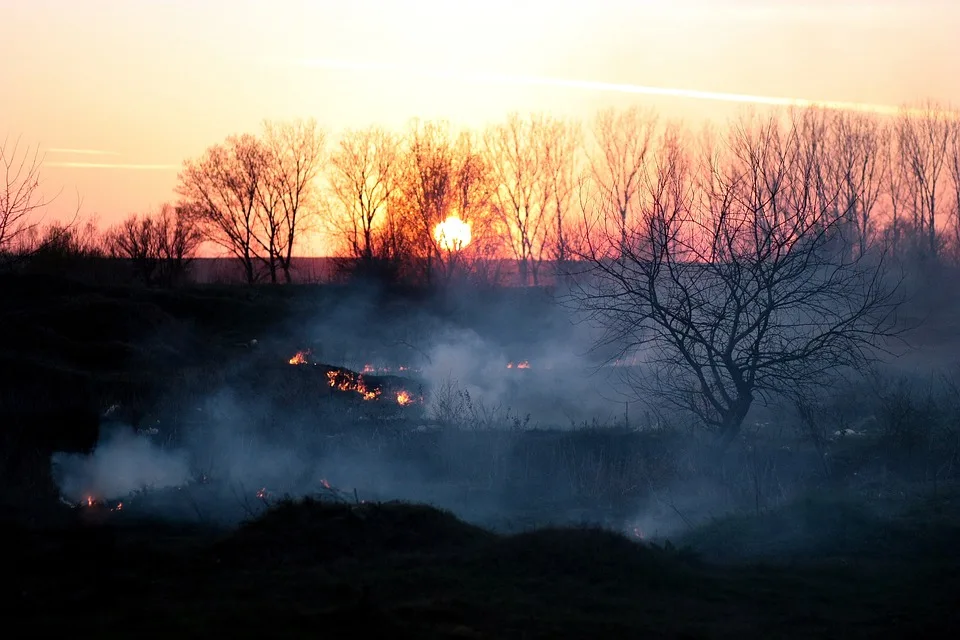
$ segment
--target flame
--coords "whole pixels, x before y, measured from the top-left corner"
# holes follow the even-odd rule
[[[326,489],[332,489],[332,488],[329,482],[325,479],[320,479],[320,484]]]
[[[434,238],[439,246],[443,249],[449,251],[459,251],[469,244],[471,240],[471,231],[470,224],[461,220],[458,216],[452,215],[445,220],[437,224],[434,230]]]
[[[515,364],[512,362],[508,362],[506,368],[509,369],[517,368],[518,369],[530,369],[531,367],[530,362],[525,360]]]
[[[378,370],[372,365],[370,364],[365,364],[362,369],[361,372],[367,374],[374,373]]]
[[[396,398],[397,402],[400,406],[406,406],[413,403],[413,399],[410,393],[406,390],[402,390],[396,394]]]
[[[299,351],[288,361],[290,365],[301,365],[308,364],[308,359],[307,359],[310,354],[310,350],[303,350]]]
[[[381,393],[381,389],[372,389],[366,386],[366,383],[362,375],[355,375],[346,371],[327,371],[327,375],[329,386],[344,391],[353,391],[358,393],[362,396],[364,400],[374,400],[378,398]]]
[[[106,500],[102,500],[92,495],[88,495],[78,504],[73,505],[76,506],[83,506],[91,509],[96,508],[99,510],[106,510],[111,512],[122,511],[124,507],[124,503],[122,501],[111,507]]]

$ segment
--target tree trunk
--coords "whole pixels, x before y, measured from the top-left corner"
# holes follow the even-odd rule
[[[753,395],[749,392],[740,392],[722,417],[719,434],[721,445],[724,449],[736,439],[740,432],[744,421],[748,413],[753,401]]]

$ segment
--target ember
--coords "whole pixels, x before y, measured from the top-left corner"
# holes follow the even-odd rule
[[[95,509],[99,511],[107,511],[114,512],[123,510],[124,506],[123,502],[118,502],[112,507],[107,501],[99,499],[89,494],[86,498],[78,503],[71,503],[61,498],[62,502],[73,507],[82,507],[88,509]]]
[[[364,364],[360,372],[364,374],[390,374],[395,372],[393,371],[402,372],[413,371],[409,366],[401,365],[394,369],[388,366],[377,366],[370,364]]]

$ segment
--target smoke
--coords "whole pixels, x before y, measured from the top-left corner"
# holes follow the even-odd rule
[[[145,489],[161,489],[184,484],[190,478],[188,458],[184,451],[167,451],[154,444],[148,437],[123,429],[115,429],[106,432],[91,454],[87,455],[57,452],[53,454],[52,461],[54,477],[64,497],[76,502],[92,497],[97,499],[112,500],[123,498],[138,490]]]
[[[789,496],[778,488],[819,463],[805,459],[794,474],[775,446],[725,461],[697,457],[697,442],[689,433],[645,431],[644,403],[636,399],[626,408],[617,367],[600,366],[606,357],[590,351],[597,336],[551,298],[463,297],[435,301],[383,300],[379,291],[354,292],[324,297],[307,317],[297,317],[271,335],[249,335],[257,344],[218,364],[221,374],[168,379],[154,411],[137,424],[109,427],[89,455],[56,453],[52,460],[54,478],[64,498],[76,504],[94,499],[124,502],[123,515],[233,525],[262,513],[275,499],[310,495],[348,501],[407,500],[447,508],[468,521],[505,531],[547,524],[598,523],[651,537],[672,536],[745,504],[776,505]],[[330,394],[322,368],[287,364],[292,354],[310,348],[316,361],[358,370],[366,363],[382,364],[424,386],[426,406],[398,410],[387,396],[368,403],[351,394]],[[572,429],[585,424],[623,429]]]
[[[273,498],[323,494],[349,500],[409,500],[451,509],[462,517],[484,524],[507,519],[508,502],[534,502],[540,494],[559,502],[555,515],[562,520],[565,500],[581,480],[574,477],[551,487],[550,468],[522,468],[540,454],[526,449],[523,433],[529,429],[564,430],[587,423],[620,424],[625,410],[609,369],[598,368],[590,347],[596,337],[550,296],[509,290],[484,294],[455,292],[440,298],[420,300],[391,294],[375,287],[321,290],[311,306],[271,334],[246,336],[248,350],[218,362],[219,374],[168,379],[153,411],[138,423],[107,428],[90,455],[58,453],[53,456],[54,478],[64,498],[78,504],[89,498],[124,501],[124,513],[232,524],[259,514]],[[368,363],[409,379],[412,392],[422,385],[425,404],[392,421],[389,395],[370,403],[329,394],[319,368],[288,365],[291,355],[309,349],[313,361],[359,371]],[[535,493],[517,485],[521,477],[538,486]],[[559,453],[541,464],[556,465],[568,454]]]

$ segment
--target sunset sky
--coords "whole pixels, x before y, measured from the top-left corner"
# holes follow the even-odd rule
[[[76,204],[75,192],[83,198],[82,212],[108,224],[131,212],[150,210],[171,197],[179,164],[232,133],[256,131],[263,118],[315,117],[330,132],[377,123],[399,128],[411,117],[447,119],[456,124],[480,127],[512,111],[543,110],[587,120],[600,106],[642,104],[691,120],[729,117],[740,104],[701,98],[619,93],[600,83],[895,106],[927,99],[960,105],[960,2],[949,0],[487,0],[483,2],[427,0],[245,0],[3,0],[0,129],[45,152],[44,188],[51,193],[64,189],[51,212],[55,217]],[[524,80],[532,76],[597,83],[571,87]]]

